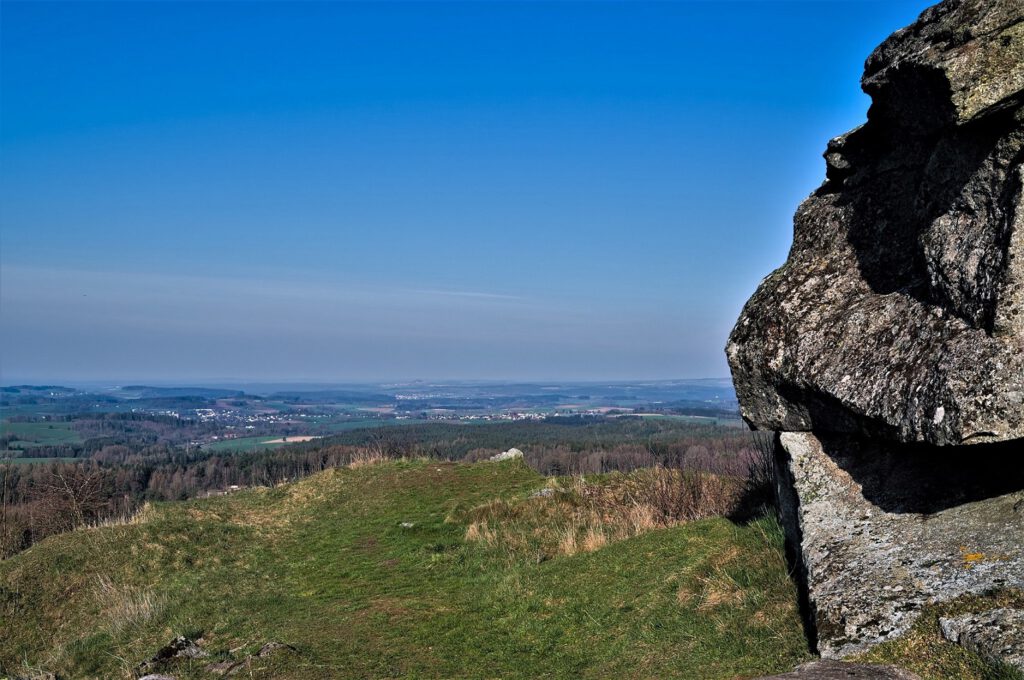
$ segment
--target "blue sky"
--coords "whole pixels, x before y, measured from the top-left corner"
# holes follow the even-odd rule
[[[651,379],[727,376],[722,346],[740,308],[762,277],[785,260],[795,206],[823,180],[826,141],[863,121],[868,102],[857,85],[865,56],[890,32],[911,22],[928,3],[893,0],[763,2],[525,3],[5,2],[0,6],[0,380],[383,380],[410,378],[505,379]]]

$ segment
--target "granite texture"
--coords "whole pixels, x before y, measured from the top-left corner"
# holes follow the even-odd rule
[[[871,443],[843,436],[820,439],[811,433],[783,433],[779,436],[778,479],[784,525],[790,545],[796,546],[819,651],[824,658],[841,658],[906,632],[925,605],[1004,588],[1024,588],[1024,466],[1009,465],[1023,455],[1017,442],[971,449],[986,457],[969,471],[956,456],[937,456],[925,446]]]

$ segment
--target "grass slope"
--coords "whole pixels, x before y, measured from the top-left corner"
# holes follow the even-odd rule
[[[49,539],[0,564],[0,674],[43,668],[67,677],[132,677],[132,668],[179,633],[200,639],[211,658],[179,662],[166,669],[180,679],[214,677],[203,669],[209,662],[242,658],[270,640],[292,644],[297,651],[253,660],[243,677],[641,677],[734,678],[787,669],[808,656],[782,555],[780,531],[771,519],[741,527],[719,518],[653,531],[588,553],[537,561],[480,541],[466,541],[466,509],[501,498],[522,499],[545,481],[519,462],[468,464],[407,462],[329,471],[293,484],[215,498],[150,507],[132,524],[76,531]]]

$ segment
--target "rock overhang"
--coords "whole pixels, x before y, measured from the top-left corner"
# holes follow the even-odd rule
[[[917,24],[894,34],[868,58],[862,86],[873,98],[868,122],[831,142],[825,152],[827,181],[796,211],[793,246],[786,263],[764,281],[744,309],[730,337],[727,352],[744,418],[755,428],[794,431],[858,432],[900,441],[953,445],[1000,441],[1024,436],[1024,65],[1024,4],[1012,0],[945,2],[925,12]]]

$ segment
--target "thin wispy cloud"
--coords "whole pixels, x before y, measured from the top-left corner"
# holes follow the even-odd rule
[[[526,299],[522,296],[476,291],[454,291],[430,289],[415,289],[410,292],[420,295],[430,295],[452,297],[473,298],[499,300],[520,301]]]

